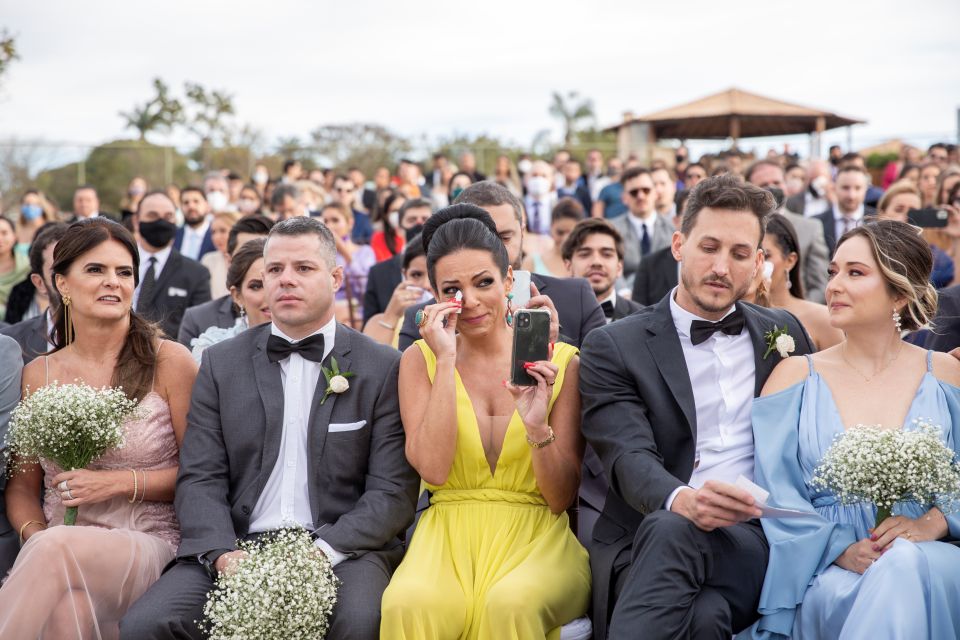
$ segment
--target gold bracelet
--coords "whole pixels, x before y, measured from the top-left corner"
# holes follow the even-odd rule
[[[537,442],[532,440],[528,434],[526,438],[529,445],[534,448],[539,449],[545,447],[550,444],[554,442],[556,438],[555,434],[551,426],[547,424],[548,430],[548,436],[544,440]]]
[[[138,489],[138,480],[136,472],[134,469],[130,468],[129,470],[133,475],[134,482],[133,491],[132,497],[128,501],[128,503],[133,504],[136,500]]]
[[[21,547],[24,543],[23,533],[26,528],[27,527],[32,524],[36,524],[41,526],[45,529],[48,528],[46,524],[42,522],[34,520],[29,520],[21,526],[19,530],[19,539]]]
[[[141,493],[140,498],[138,503],[142,503],[144,499],[146,491],[146,470],[140,470],[142,477],[142,482]]]

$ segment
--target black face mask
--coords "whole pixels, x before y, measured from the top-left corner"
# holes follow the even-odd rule
[[[141,222],[139,225],[139,232],[142,238],[150,245],[157,248],[165,248],[173,239],[177,230],[176,224],[163,219],[150,222]]]
[[[406,241],[408,242],[415,237],[421,233],[424,225],[418,224],[410,228],[404,230],[405,236]]]

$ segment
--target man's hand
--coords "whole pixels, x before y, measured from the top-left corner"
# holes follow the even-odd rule
[[[230,574],[235,570],[237,561],[247,556],[247,552],[240,550],[236,550],[222,554],[224,555],[219,556],[215,563],[215,568],[219,574]]]
[[[760,517],[761,512],[755,505],[755,499],[746,491],[728,483],[712,480],[708,480],[701,489],[684,489],[677,494],[671,506],[671,510],[689,519],[701,530],[710,531]]]

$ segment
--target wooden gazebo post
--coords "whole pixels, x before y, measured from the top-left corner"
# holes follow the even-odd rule
[[[741,135],[740,118],[735,115],[730,117],[729,126],[730,137],[732,138],[732,148],[738,148],[738,141]]]

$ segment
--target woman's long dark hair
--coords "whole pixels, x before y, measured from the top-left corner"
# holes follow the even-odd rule
[[[407,200],[406,196],[398,190],[395,190],[388,195],[384,201],[382,209],[379,213],[379,220],[382,222],[384,238],[386,246],[391,255],[396,256],[399,252],[396,243],[397,229],[393,227],[389,220],[389,216],[390,208],[397,199]]]
[[[796,253],[797,259],[793,269],[789,272],[790,293],[794,298],[804,299],[804,290],[800,274],[802,256],[796,231],[791,222],[781,214],[771,214],[767,221],[766,234],[773,237],[785,258],[792,253]]]
[[[157,363],[157,349],[160,332],[156,326],[138,315],[131,308],[129,329],[111,378],[111,386],[122,387],[126,395],[133,400],[140,400],[152,389]],[[139,283],[139,251],[132,235],[121,225],[103,217],[96,217],[75,222],[69,226],[64,236],[54,248],[53,285],[57,289],[55,274],[66,276],[74,262],[84,254],[107,241],[113,240],[121,244],[130,254],[133,266],[135,284]],[[55,352],[65,347],[66,328],[64,306],[60,304],[54,314],[54,327],[51,337]]]

